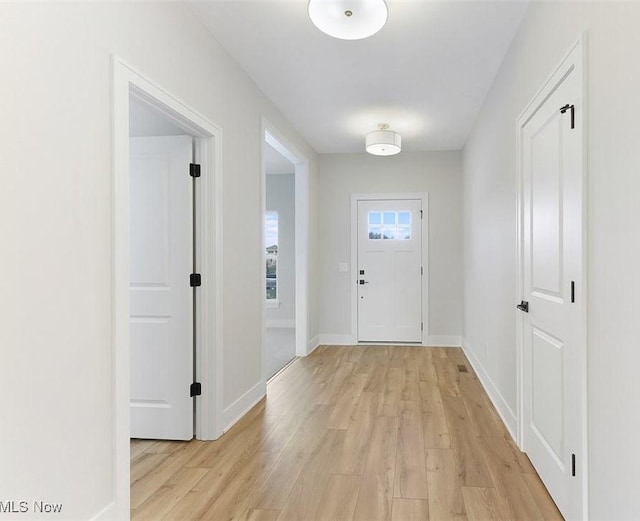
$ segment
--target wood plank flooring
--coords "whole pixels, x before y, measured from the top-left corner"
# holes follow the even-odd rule
[[[328,521],[563,520],[526,456],[516,448],[460,348],[381,347],[321,347],[308,357],[297,360],[268,384],[268,397],[255,407],[236,425],[216,442],[173,442],[141,440],[131,441],[131,516],[133,521],[232,521]],[[465,366],[469,372],[460,372],[459,366]]]

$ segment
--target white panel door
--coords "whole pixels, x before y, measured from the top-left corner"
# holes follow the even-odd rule
[[[582,433],[579,341],[580,337],[580,290],[582,254],[582,208],[581,131],[572,112],[578,105],[580,92],[574,69],[551,92],[521,129],[523,257],[523,279],[524,301],[519,308],[523,311],[524,401],[523,447],[566,519],[582,519],[582,490],[574,458],[581,453]],[[575,106],[560,111],[567,104]]]
[[[422,342],[422,235],[421,200],[358,200],[357,205],[357,244],[358,260],[357,299],[358,341],[371,342]]]
[[[193,438],[193,400],[190,396],[190,385],[193,381],[193,324],[192,291],[188,280],[192,270],[192,197],[189,167],[192,157],[192,138],[187,136],[132,138],[130,142],[130,216],[131,258],[130,275],[131,437],[157,439],[187,440]]]

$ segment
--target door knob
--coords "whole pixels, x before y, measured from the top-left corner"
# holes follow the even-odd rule
[[[529,303],[526,301],[522,300],[520,304],[516,306],[517,308],[518,309],[524,312],[528,313],[529,311]]]
[[[368,284],[369,282],[362,279],[360,279],[359,282],[360,285]]]

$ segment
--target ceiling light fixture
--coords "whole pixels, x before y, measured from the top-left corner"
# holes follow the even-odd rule
[[[308,0],[308,13],[311,20],[318,29],[335,38],[347,40],[354,40],[366,38],[378,32],[386,23],[388,16],[388,10],[385,0]]]
[[[379,130],[369,132],[366,136],[366,151],[371,154],[381,156],[388,156],[398,154],[401,150],[401,136],[396,132],[389,129],[389,124],[379,124]]]

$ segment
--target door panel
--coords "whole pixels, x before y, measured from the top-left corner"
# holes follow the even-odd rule
[[[365,273],[362,278],[368,283],[359,288],[361,303],[360,310],[362,314],[362,324],[368,324],[370,329],[374,328],[375,324],[379,324],[381,328],[385,326],[386,319],[392,311],[392,304],[391,300],[392,290],[392,285],[388,282],[388,277],[393,265],[393,259],[389,252],[370,250],[367,253],[367,259]],[[371,303],[376,301],[380,305],[364,305],[364,302]],[[370,281],[377,281],[377,283],[372,285]],[[363,264],[358,265],[363,267]]]
[[[364,281],[363,285],[358,282],[358,341],[381,342],[422,342],[422,280],[421,276],[422,256],[422,235],[421,200],[406,200],[361,200],[357,202],[358,230],[358,281]]]
[[[396,290],[394,294],[395,300],[395,306],[396,326],[402,330],[409,331],[413,328],[417,329],[420,324],[422,319],[421,315],[422,311],[421,300],[421,277],[416,274],[421,270],[417,265],[416,255],[414,251],[397,251],[394,255],[394,285]],[[414,276],[407,276],[413,272]]]
[[[134,139],[131,146],[131,195],[132,207],[130,225],[133,248],[131,258],[131,287],[150,287],[167,288],[169,284],[169,256],[167,234],[169,205],[167,204],[169,196],[170,172],[165,157],[155,157],[148,153],[142,156],[140,139]]]
[[[530,140],[532,167],[535,176],[531,178],[531,251],[532,287],[539,291],[555,295],[560,295],[562,280],[562,194],[561,190],[562,176],[560,165],[561,137],[561,126],[564,120],[558,110],[553,110],[547,119],[541,122],[540,126]]]
[[[138,405],[152,403],[158,406],[169,406],[169,401],[162,398],[165,394],[164,387],[170,375],[166,374],[165,370],[169,367],[171,322],[168,317],[155,316],[157,317],[131,317],[130,328],[131,344],[136,347],[132,351],[131,363],[135,370],[136,374],[131,383],[131,396],[137,398],[131,402]],[[149,363],[148,360],[154,360],[154,363]]]
[[[188,391],[193,378],[193,324],[192,291],[188,283],[192,267],[192,218],[191,179],[187,173],[192,154],[192,138],[187,136],[169,137],[131,138],[130,145],[130,230],[131,237],[130,302],[131,381],[130,409],[131,413],[131,436],[140,438],[185,440],[193,438],[193,402]]]
[[[580,410],[581,406],[580,383],[572,366],[577,360],[580,318],[578,305],[571,301],[571,281],[581,280],[581,261],[582,209],[579,203],[582,192],[580,130],[571,127],[570,116],[559,111],[566,103],[578,105],[579,92],[575,70],[560,80],[521,129],[522,187],[522,267],[524,300],[529,302],[529,312],[523,315],[524,400],[523,447],[564,516],[568,519],[579,519],[582,505],[581,485],[572,472],[572,455],[580,452],[582,441]]]
[[[557,462],[562,462],[563,446],[563,406],[564,402],[563,389],[563,342],[548,335],[542,331],[532,328],[532,386],[533,392],[531,425],[540,441],[546,444],[546,448],[555,456]],[[551,408],[550,404],[557,404]]]

